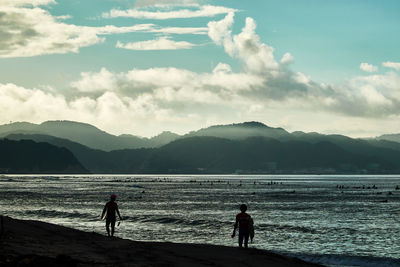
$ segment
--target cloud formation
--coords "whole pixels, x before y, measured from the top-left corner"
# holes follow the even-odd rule
[[[264,80],[261,87],[252,87],[251,91],[244,92],[245,97],[263,101],[267,105],[272,102],[285,103],[289,102],[296,105],[300,108],[307,109],[317,108],[328,112],[345,114],[348,116],[381,117],[400,113],[400,98],[397,92],[400,86],[397,82],[399,78],[398,74],[390,73],[376,75],[356,77],[341,85],[331,85],[319,84],[303,73],[291,71],[286,65],[291,63],[295,59],[287,52],[278,63],[274,55],[274,49],[268,45],[260,42],[259,36],[255,33],[256,25],[253,19],[247,18],[244,27],[239,34],[233,35],[231,30],[234,14],[230,13],[222,20],[209,23],[209,37],[218,45],[223,46],[226,52],[233,57],[238,58],[243,64],[244,72],[255,74]],[[366,63],[359,66],[365,70],[374,71],[378,68]],[[396,64],[392,62],[385,62],[384,66],[395,68]]]
[[[94,31],[89,28],[79,27],[74,25],[70,25],[58,22],[45,10],[38,8],[30,8],[0,7],[0,57],[25,57],[46,54],[73,52],[77,52],[79,48],[97,43],[103,41]]]
[[[161,0],[163,1],[157,0],[136,0],[135,5],[135,7],[140,8],[140,7],[159,6],[186,6],[195,5],[202,1],[203,0]]]
[[[196,45],[192,43],[184,41],[174,41],[172,40],[168,37],[162,37],[152,40],[136,42],[126,43],[117,42],[116,47],[118,48],[122,48],[130,50],[171,50],[186,49],[190,49]]]
[[[47,10],[34,6],[39,5],[51,4],[55,1],[45,0],[34,1],[22,0],[14,2],[12,1],[0,2],[0,58],[21,57],[29,57],[50,54],[62,54],[71,52],[77,53],[80,48],[91,46],[105,41],[104,35],[138,32],[158,33],[167,34],[207,34],[207,27],[161,27],[154,24],[140,24],[124,27],[119,27],[112,25],[100,27],[79,26],[62,22],[68,15],[56,17],[51,15]],[[188,48],[190,43],[179,42],[174,45]],[[167,43],[169,40],[160,40],[159,42]]]
[[[374,72],[378,71],[378,67],[368,63],[361,63],[360,65],[360,69],[366,72]]]
[[[53,4],[57,3],[55,1],[55,0],[3,0],[0,2],[0,6],[15,6],[13,7],[20,6],[36,6]]]
[[[170,6],[156,5],[157,9],[155,10],[150,10],[146,8],[136,8],[127,10],[123,10],[113,9],[111,11],[102,14],[102,18],[108,18],[127,17],[139,19],[152,19],[157,20],[174,19],[178,19],[204,17],[212,17],[221,14],[226,14],[232,12],[236,12],[236,9],[229,8],[221,6],[203,5],[193,5],[189,8],[190,7],[185,6],[176,10],[171,10]],[[160,11],[160,9],[164,9],[166,11]]]
[[[389,62],[384,62],[383,61],[382,66],[389,68],[392,68],[396,70],[399,70],[400,68],[400,62],[393,62],[387,61]]]
[[[166,129],[177,131],[181,133],[211,124],[250,120],[267,120],[272,125],[289,127],[294,130],[307,130],[329,121],[325,126],[329,129],[335,129],[332,125],[341,121],[339,130],[348,131],[359,125],[361,121],[375,121],[380,123],[390,118],[394,120],[400,118],[399,106],[400,76],[394,73],[356,77],[344,87],[334,89],[329,86],[316,86],[310,81],[296,73],[292,74],[292,84],[299,86],[306,81],[307,89],[304,93],[282,98],[274,97],[271,90],[279,90],[281,79],[267,80],[261,75],[243,72],[235,74],[227,64],[219,63],[211,73],[196,73],[184,69],[168,68],[133,69],[129,71],[117,73],[103,68],[98,72],[83,72],[80,79],[71,83],[71,87],[76,90],[75,97],[68,98],[56,92],[35,88],[25,88],[11,84],[0,84],[0,104],[5,118],[15,120],[24,120],[38,122],[51,119],[72,119],[95,124],[101,128],[116,133],[133,133],[149,136]],[[314,119],[305,123],[304,118]]]
[[[128,27],[117,27],[113,26],[95,27],[77,26],[60,22],[47,11],[43,9],[35,7],[35,8],[0,6],[0,57],[28,57],[49,54],[60,54],[70,52],[78,52],[80,48],[93,45],[104,41],[104,38],[100,35],[141,31],[152,27],[148,25],[143,25]]]
[[[160,27],[156,25],[151,24],[152,28],[146,30],[146,32],[156,33],[171,34],[186,34],[203,35],[207,34],[208,28],[206,27]]]
[[[227,53],[231,56],[240,59],[244,64],[247,70],[251,72],[261,72],[276,69],[280,66],[276,61],[273,54],[274,50],[272,47],[260,42],[259,36],[255,33],[256,25],[255,21],[251,18],[246,18],[245,26],[239,34],[232,36],[231,33],[231,28],[234,22],[234,13],[231,12],[223,19],[219,21],[213,21],[208,23],[209,31],[209,37],[218,45],[222,45]]]

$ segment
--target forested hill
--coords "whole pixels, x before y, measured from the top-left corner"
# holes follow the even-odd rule
[[[283,173],[287,174],[294,173],[400,173],[400,151],[388,148],[376,147],[366,142],[349,143],[347,149],[328,141],[322,141],[314,143],[293,140],[285,141],[263,137],[252,137],[241,140],[231,140],[222,138],[205,136],[196,136],[179,139],[159,148],[145,149],[129,149],[107,152],[100,150],[94,150],[70,141],[42,135],[13,135],[8,138],[23,139],[35,139],[39,141],[46,141],[60,147],[67,147],[87,169],[94,173],[161,173],[166,174],[189,173],[207,174],[255,173]]]
[[[5,173],[88,173],[88,170],[81,165],[81,164],[71,152],[65,148],[61,148],[47,143],[39,143],[29,140],[14,141],[6,139],[2,139],[0,142],[0,172]]]
[[[129,134],[125,134],[117,136],[103,131],[92,125],[85,123],[70,121],[47,121],[40,124],[35,124],[24,122],[18,122],[2,125],[0,125],[0,138],[5,137],[11,134],[36,134],[52,136],[73,141],[94,149],[100,149],[106,151],[110,151],[118,149],[130,149],[146,147],[158,147],[168,143],[178,138],[178,135],[167,131],[151,138],[144,138]]]
[[[31,140],[42,143],[46,142],[59,148],[68,149],[83,167],[93,173],[167,173],[171,174],[180,173],[193,173],[206,174],[219,173],[229,174],[233,173],[292,174],[300,173],[333,174],[389,174],[400,173],[400,143],[386,140],[374,139],[356,139],[341,135],[326,135],[315,133],[294,132],[290,133],[281,128],[274,128],[258,122],[249,122],[227,125],[217,125],[195,131],[182,136],[166,132],[150,140],[157,146],[133,149],[129,146],[108,151],[88,147],[83,140],[90,140],[91,135],[98,136],[102,133],[93,126],[77,124],[72,122],[51,122],[38,125],[20,123],[5,125],[2,129],[6,138],[14,140]],[[23,143],[14,149],[14,153],[24,154],[24,161],[29,162],[28,155],[34,157],[43,155],[34,153],[28,154],[24,153],[25,149],[31,149],[32,143]],[[29,128],[43,129],[50,125],[54,135],[43,134],[32,134]],[[103,146],[112,147],[115,136],[108,136],[104,140]],[[43,168],[31,167],[23,168],[23,172],[40,171]],[[54,164],[53,169],[61,170],[77,170],[77,168],[60,167]],[[43,169],[43,172],[50,172],[52,161],[45,161],[48,167]],[[69,124],[73,125],[74,132],[63,132]],[[56,137],[55,135],[69,135],[71,139]],[[77,136],[83,142],[73,141],[73,136]],[[5,168],[3,162],[0,160],[0,168]],[[20,134],[21,127],[26,130]],[[18,165],[18,157],[14,157]],[[7,159],[11,165],[12,159]],[[59,159],[60,153],[54,160]],[[117,138],[126,138],[122,135]],[[9,130],[11,134],[5,135]]]

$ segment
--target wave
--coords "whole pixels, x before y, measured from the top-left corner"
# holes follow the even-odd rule
[[[50,176],[42,176],[35,179],[40,179],[50,181],[56,181],[60,180],[60,177]]]
[[[27,210],[23,212],[23,215],[30,217],[31,215],[43,217],[48,218],[74,218],[93,219],[98,219],[97,217],[92,214],[88,213],[72,212],[65,211],[51,210]]]
[[[132,188],[146,188],[144,186],[138,185],[131,185],[127,184],[129,185],[125,185],[125,187]]]
[[[233,223],[231,222],[227,222],[219,221],[217,220],[213,221],[198,219],[194,219],[192,220],[184,218],[168,217],[162,217],[156,216],[146,217],[148,216],[137,219],[139,218],[128,218],[130,219],[134,219],[135,221],[139,221],[145,223],[169,224],[172,224],[184,226],[200,226],[219,227],[223,226],[224,228],[226,225],[230,225]]]
[[[141,220],[141,222],[148,223],[152,223],[169,224],[184,224],[184,220],[176,218],[168,217],[161,217],[159,218],[150,218]]]
[[[283,232],[289,231],[307,233],[316,234],[317,232],[317,230],[312,228],[300,226],[287,225],[267,224],[255,224],[255,229],[264,230],[274,230],[285,231]]]
[[[400,259],[382,257],[364,256],[340,255],[333,254],[325,255],[315,255],[293,254],[286,254],[286,255],[298,258],[310,262],[330,266],[339,266],[344,267],[344,266],[348,267],[352,266],[367,267],[374,267],[378,266],[383,267],[391,267],[400,266]]]

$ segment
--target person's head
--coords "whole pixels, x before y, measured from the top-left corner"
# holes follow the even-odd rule
[[[112,201],[115,201],[116,199],[116,195],[114,194],[113,193],[110,197],[111,202]]]
[[[241,204],[240,207],[241,212],[246,212],[247,208],[248,207],[244,204]]]

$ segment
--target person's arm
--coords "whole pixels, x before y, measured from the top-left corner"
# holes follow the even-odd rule
[[[120,219],[121,221],[122,219],[122,218],[119,211],[118,206],[117,204],[116,209],[116,211]]]
[[[107,209],[107,204],[106,204],[103,209],[102,213],[101,218],[102,219]]]
[[[234,238],[236,233],[236,230],[238,226],[238,217],[236,217],[236,220],[234,225],[234,229],[232,234],[231,237]]]
[[[251,242],[253,242],[254,234],[254,222],[252,218],[250,216],[249,225],[249,229]]]

